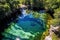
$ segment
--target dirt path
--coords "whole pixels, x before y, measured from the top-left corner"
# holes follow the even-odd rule
[[[57,30],[58,29],[58,25],[57,27],[55,27],[51,25],[49,31],[49,35],[45,37],[45,40],[52,40],[52,36],[54,32],[51,30]]]

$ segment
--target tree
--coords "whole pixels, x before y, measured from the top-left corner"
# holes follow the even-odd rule
[[[55,11],[54,16],[56,20],[56,18],[60,19],[60,8],[58,8],[53,11]]]

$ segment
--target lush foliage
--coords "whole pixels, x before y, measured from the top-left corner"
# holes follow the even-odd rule
[[[55,26],[60,25],[60,0],[0,0],[0,19],[4,18],[5,16],[10,15],[10,13],[12,13],[13,11],[18,8],[18,5],[21,5],[21,4],[31,5],[32,9],[33,7],[36,7],[36,8],[44,8],[46,12],[47,10],[53,10],[54,11],[54,19],[51,18],[51,16],[49,14],[44,13],[40,15],[38,12],[35,12],[33,11],[33,13],[32,13],[35,18],[40,18],[48,23],[46,25],[48,25],[48,26],[45,32],[41,33],[41,34],[43,34],[43,35],[41,35],[39,34],[39,35],[37,35],[37,37],[35,37],[37,39],[37,38],[40,38],[38,40],[40,40],[40,39],[43,40],[46,37],[46,35],[48,35],[48,29],[49,29],[49,25],[51,25],[51,24]],[[54,38],[53,38],[53,40],[56,40],[54,36],[56,36],[56,35],[53,35]],[[23,31],[15,30],[16,31],[22,32]],[[29,10],[27,12],[30,13]],[[11,29],[9,29],[7,32]],[[28,36],[30,36],[30,34]],[[11,25],[12,26],[12,25]],[[13,31],[14,32],[14,31]],[[23,32],[24,32],[24,31]],[[22,35],[21,35],[22,36]],[[42,37],[41,37],[42,36]]]

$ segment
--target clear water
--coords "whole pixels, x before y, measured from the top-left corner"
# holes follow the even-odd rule
[[[8,30],[7,28],[3,34],[4,37],[3,40],[16,40],[16,38],[19,38],[21,40],[34,40],[34,37],[38,34],[45,31],[45,21],[43,21],[43,20],[39,18],[35,18],[32,14],[32,11],[30,14],[26,14],[26,13],[27,12],[23,11],[22,10],[23,14],[21,17],[20,15],[18,19],[17,17],[16,23],[12,22],[9,27]],[[41,33],[41,35],[42,35],[42,34]],[[8,35],[9,35],[9,36],[8,37]]]

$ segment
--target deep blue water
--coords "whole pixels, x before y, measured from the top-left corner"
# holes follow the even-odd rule
[[[43,22],[44,24],[43,20],[34,18],[30,18],[27,16],[22,19],[19,18],[17,21],[17,25],[18,25],[24,29],[24,31],[30,32],[28,31],[38,32],[44,29],[44,25]],[[27,17],[28,17],[28,18],[27,19]]]

